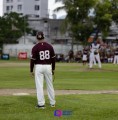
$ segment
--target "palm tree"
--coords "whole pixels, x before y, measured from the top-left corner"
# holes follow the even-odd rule
[[[62,2],[63,4],[63,6],[56,8],[55,11],[60,11],[58,10],[64,9],[65,10],[67,14],[65,19],[66,23],[66,29],[67,27],[70,31],[72,36],[75,40],[82,41],[87,41],[87,39],[91,33],[94,28],[92,27],[96,24],[99,28],[101,32],[105,35],[107,35],[110,26],[112,21],[118,22],[118,4],[118,0],[84,0],[55,0],[55,2]],[[91,17],[90,15],[92,8],[93,10],[93,14]]]
[[[65,24],[66,28],[70,31],[71,35],[74,40],[79,41],[85,42],[86,40],[89,36],[92,30],[93,22],[92,24],[91,17],[89,15],[91,11],[91,10],[94,6],[95,5],[97,0],[55,0],[55,2],[62,2],[63,4],[63,6],[57,8],[53,11],[57,11],[57,12],[63,9],[65,10],[67,14],[65,20]]]

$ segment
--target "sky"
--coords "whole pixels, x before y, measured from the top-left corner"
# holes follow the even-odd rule
[[[48,9],[50,18],[52,18],[53,13],[54,14],[53,10],[57,7],[61,6],[63,4],[59,3],[55,3],[55,0],[48,0]],[[56,12],[57,18],[58,18],[66,14],[64,11],[59,11],[61,12]],[[0,17],[2,14],[2,1],[4,0],[0,0]]]
[[[59,3],[55,3],[55,0],[48,0],[49,3],[48,4],[49,13],[51,18],[52,18],[52,14],[54,14],[54,13],[54,11],[53,10],[58,7],[63,5],[64,4],[57,2]],[[55,13],[57,16],[57,18],[62,17],[60,16],[66,15],[66,12],[64,11],[59,11],[61,12],[57,12]]]

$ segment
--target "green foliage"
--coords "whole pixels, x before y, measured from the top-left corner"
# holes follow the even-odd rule
[[[118,0],[111,0],[111,6],[112,4],[111,11],[113,22],[114,20],[117,24],[118,22]]]
[[[0,17],[0,45],[1,47],[3,43],[14,43],[18,42],[16,40],[26,33],[29,33],[30,31],[30,29],[28,27],[27,17],[26,16],[22,16],[19,14],[14,12],[10,12],[12,13],[6,14],[2,17]]]
[[[107,36],[109,29],[110,26],[112,21],[112,15],[110,9],[111,11],[111,2],[108,0],[103,1],[105,2],[98,2],[95,8],[95,14],[94,21],[97,26],[103,34],[103,36]]]
[[[88,38],[93,31],[91,30],[95,29],[93,27],[95,24],[97,27],[103,35],[103,37],[106,37],[108,35],[109,29],[110,26],[112,21],[118,22],[118,0],[83,0],[54,0],[57,2],[61,2],[65,5],[61,7],[67,12],[66,21],[69,23],[64,27],[66,28],[70,31],[71,35],[71,37],[75,40],[83,42],[87,41]],[[58,10],[58,8],[56,9],[57,11],[61,10],[61,8],[60,6]],[[92,17],[90,14],[93,9]]]
[[[70,1],[72,0],[68,1],[69,0],[65,1],[65,8],[67,12],[67,16],[66,19],[67,19],[69,24],[70,24],[70,28],[69,28],[71,32],[73,38],[78,41],[83,41],[83,42],[87,41],[87,39],[90,35],[92,31],[92,27],[93,23],[91,22],[91,18],[89,16],[90,11],[93,6],[94,6],[95,2],[95,0],[83,1],[77,1],[79,0]]]

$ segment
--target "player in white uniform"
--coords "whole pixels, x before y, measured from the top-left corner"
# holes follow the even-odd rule
[[[91,44],[90,48],[90,52],[89,63],[89,68],[92,68],[93,66],[94,61],[97,60],[99,68],[103,67],[101,65],[101,64],[99,52],[100,46],[100,44],[95,41],[95,42]]]
[[[113,64],[118,64],[118,48],[117,48],[114,53],[114,60]]]

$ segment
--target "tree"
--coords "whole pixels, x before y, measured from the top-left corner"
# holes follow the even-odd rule
[[[93,23],[91,20],[90,14],[92,7],[93,9],[95,5],[97,1],[98,0],[56,0],[56,2],[62,1],[64,5],[64,6],[58,8],[54,11],[59,11],[61,9],[65,9],[65,10],[67,13],[66,19],[65,19],[67,24],[65,25],[69,26],[68,28],[71,33],[71,37],[76,41],[80,41],[84,43],[86,42],[92,31]]]
[[[85,42],[91,33],[94,29],[94,25],[98,26],[97,27],[97,31],[99,31],[103,33],[103,36],[107,36],[109,31],[109,27],[110,27],[112,21],[118,22],[118,0],[55,0],[55,2],[62,2],[64,6],[56,8],[55,11],[60,11],[58,10],[64,9],[66,11],[67,15],[65,20],[66,25],[67,25],[66,28],[68,28],[67,26],[69,26],[69,30],[71,31],[71,34],[74,39],[80,41]],[[91,11],[93,11],[92,16],[90,15]]]
[[[112,20],[118,24],[118,0],[111,0],[111,8]]]
[[[104,0],[103,2],[99,1],[98,2],[96,5],[96,7],[94,9],[94,22],[97,26],[97,30],[98,28],[100,32],[101,31],[104,37],[107,36],[109,29],[109,28],[111,25],[112,19],[112,15],[110,9],[111,11],[111,2],[108,0]]]
[[[25,34],[23,33],[29,33],[31,29],[28,28],[28,26],[27,17],[25,16],[23,16],[17,13],[13,12],[12,12],[8,14],[6,14],[2,17],[0,17],[0,46],[1,46],[5,43],[16,43],[18,38],[19,38]]]

